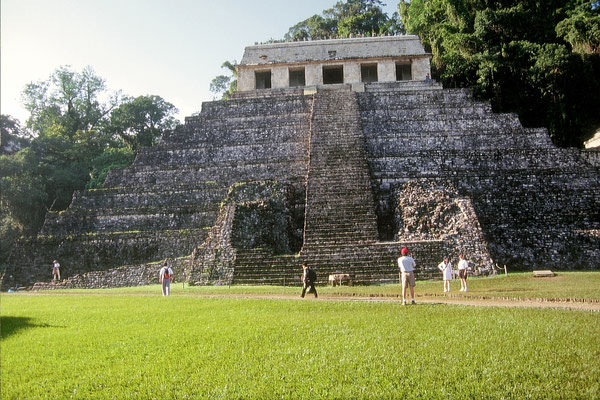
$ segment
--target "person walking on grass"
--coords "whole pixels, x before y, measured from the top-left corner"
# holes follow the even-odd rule
[[[54,260],[53,263],[52,271],[53,277],[53,281],[59,280],[58,281],[62,280],[61,279],[60,274],[60,265],[57,260]]]
[[[314,293],[315,298],[318,298],[317,292],[315,286],[317,278],[316,272],[311,268],[309,268],[306,264],[302,264],[303,272],[302,278],[303,288],[300,297],[304,298],[308,287],[308,293]]]
[[[459,256],[458,271],[459,277],[461,280],[461,287],[460,291],[467,292],[468,290],[467,285],[468,267],[468,263],[464,258],[464,257],[461,253]]]
[[[453,271],[452,269],[452,265],[449,261],[449,259],[446,255],[443,260],[438,266],[438,269],[442,272],[442,276],[444,284],[444,292],[450,292],[450,283],[453,278],[452,275]]]
[[[170,296],[170,283],[174,281],[174,275],[172,270],[166,262],[165,262],[159,273],[159,279],[162,286],[162,296]]]
[[[407,286],[410,287],[411,301],[412,304],[415,304],[414,291],[415,282],[414,271],[416,264],[413,258],[408,255],[408,249],[405,247],[401,249],[401,257],[398,258],[398,264],[400,271],[400,280],[402,287],[402,304],[405,305],[406,303],[406,292]]]

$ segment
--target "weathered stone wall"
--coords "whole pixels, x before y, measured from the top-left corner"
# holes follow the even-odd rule
[[[189,283],[193,285],[222,284],[232,284],[236,267],[236,257],[239,250],[259,248],[272,254],[290,253],[290,238],[294,236],[293,227],[299,223],[294,220],[294,209],[297,202],[297,189],[274,181],[239,183],[232,186],[227,197],[221,206],[217,222],[204,242],[194,250],[186,276]]]
[[[66,279],[60,281],[44,282],[38,282],[33,286],[33,290],[66,289],[96,289],[120,287],[142,286],[160,283],[159,277],[159,273],[164,261],[149,263],[137,265],[132,265],[109,269],[102,271],[96,271],[80,274],[76,274]],[[167,259],[168,266],[173,270],[175,282],[183,282],[186,267],[189,262],[189,257],[173,259]]]
[[[311,97],[295,94],[280,97],[242,98],[225,102],[204,103],[200,115],[187,118],[184,128],[166,134],[158,146],[140,149],[131,168],[110,170],[103,189],[75,193],[71,206],[61,213],[49,213],[38,238],[17,244],[10,259],[3,284],[4,288],[14,285],[29,286],[36,282],[49,280],[48,265],[55,257],[62,264],[64,277],[126,265],[134,265],[165,258],[189,255],[197,245],[204,241],[215,223],[220,204],[226,196],[230,186],[237,182],[275,179],[303,185],[306,174],[308,145],[307,138],[311,103]]]
[[[582,159],[579,151],[553,147],[544,129],[524,129],[514,114],[492,114],[489,104],[475,101],[468,90],[432,90],[419,92],[397,91],[383,85],[366,85],[366,93],[358,94],[378,210],[388,218],[393,204],[392,189],[409,181],[435,179],[453,186],[461,197],[470,200],[493,260],[517,269],[541,266],[556,268],[585,267],[600,268],[600,242],[588,233],[600,227],[600,175],[597,168]]]
[[[395,262],[399,248],[409,241],[422,268],[420,277],[433,276],[442,255],[460,249],[482,264],[489,259],[512,268],[600,268],[600,172],[592,157],[582,158],[580,150],[554,148],[544,129],[524,129],[514,114],[492,114],[490,104],[476,101],[468,90],[442,90],[441,85],[410,82],[365,84],[363,93],[340,96],[330,93],[331,101],[312,101],[324,94],[302,95],[297,90],[281,90],[269,97],[257,90],[230,101],[205,103],[200,115],[187,118],[185,126],[164,136],[159,146],[139,151],[132,167],[111,171],[103,189],[76,193],[69,209],[61,213],[50,213],[38,238],[19,242],[13,250],[1,287],[28,286],[51,279],[51,260],[59,259],[64,279],[159,260],[189,255],[196,249],[186,275],[192,282],[279,283],[296,282],[300,262],[317,263],[321,279],[341,269],[350,269],[359,283],[395,281],[397,269]],[[257,181],[277,181],[286,190],[284,207],[275,194],[224,203],[232,184]],[[315,216],[312,232],[302,241],[304,214]],[[273,254],[286,249],[282,238],[287,237],[289,250],[294,253],[307,243],[300,256]],[[402,203],[403,187],[415,195],[409,203]],[[425,201],[429,206],[411,214],[412,205]],[[316,193],[304,195],[307,179]],[[416,229],[407,235],[397,233],[409,225]],[[443,229],[436,224],[450,221],[452,229]],[[311,133],[318,134],[309,153]],[[432,197],[442,196],[443,202],[429,202]],[[131,276],[143,274],[135,266]]]
[[[206,229],[195,230],[191,229],[186,231],[170,231],[136,232],[88,235],[70,235],[54,237],[46,236],[38,236],[37,238],[19,241],[13,248],[9,261],[29,263],[18,269],[7,269],[3,277],[2,287],[24,286],[28,287],[39,281],[48,281],[52,279],[52,260],[57,259],[61,266],[61,277],[66,278],[79,274],[84,274],[91,271],[105,270],[125,265],[132,265],[127,260],[158,260],[177,257],[190,254],[196,245],[204,239],[208,233]]]
[[[591,164],[596,167],[600,167],[600,148],[595,148],[591,149],[581,150],[581,156]]]
[[[490,268],[493,264],[480,224],[470,199],[460,197],[455,187],[443,181],[427,180],[420,181],[409,181],[394,191],[397,202],[395,216],[396,216],[397,240],[440,240],[444,242],[445,254],[452,260],[457,260],[459,254],[463,254],[473,267]]]

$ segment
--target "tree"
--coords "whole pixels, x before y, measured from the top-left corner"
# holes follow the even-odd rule
[[[6,155],[0,156],[0,190],[2,194],[0,198],[0,208],[4,225],[11,225],[20,232],[29,233],[35,233],[41,225],[46,209],[44,205],[47,198],[43,178],[38,175],[37,156],[33,148],[26,148],[13,155]]]
[[[592,2],[580,0],[549,0],[543,3],[530,0],[505,0],[494,2],[483,0],[413,0],[399,3],[399,12],[407,31],[420,36],[425,47],[433,53],[432,68],[433,76],[444,83],[445,87],[472,87],[477,95],[491,100],[495,110],[502,112],[517,112],[525,126],[546,126],[555,144],[562,146],[580,146],[584,140],[600,123],[600,56],[597,52],[598,44],[598,14],[600,7],[594,8]]]
[[[0,264],[5,260],[16,236],[36,234],[42,226],[46,212],[63,210],[69,206],[75,190],[102,186],[109,168],[128,167],[134,159],[136,150],[141,146],[155,145],[164,131],[175,128],[177,122],[173,116],[177,111],[174,106],[158,96],[121,97],[120,93],[107,93],[103,79],[95,75],[89,66],[81,72],[75,72],[69,67],[59,67],[48,80],[28,84],[23,91],[24,104],[31,114],[26,123],[26,130],[21,129],[18,121],[4,115],[1,119],[3,154],[0,159]],[[13,146],[7,152],[4,144],[17,139],[23,142],[22,150]],[[32,139],[25,138],[27,132],[31,133]]]
[[[284,40],[299,41],[332,36],[336,34],[337,30],[337,21],[332,18],[327,18],[316,14],[304,20],[289,28],[288,32],[284,36]]]
[[[570,44],[575,52],[581,53],[596,54],[600,54],[600,2],[588,2],[582,1],[573,10],[568,11],[568,17],[559,22],[556,26],[556,32],[558,36],[562,38]]]
[[[24,135],[24,133],[20,126],[20,122],[12,117],[11,116],[2,114],[0,117],[0,155],[12,154],[29,145],[30,139]]]
[[[77,131],[85,131],[96,130],[106,118],[109,113],[119,102],[119,93],[109,94],[109,100],[106,104],[99,101],[99,96],[105,93],[106,89],[104,80],[96,75],[91,67],[85,67],[81,73],[73,71],[70,66],[61,66],[53,73],[48,80],[27,84],[23,92],[23,99],[25,107],[30,113],[30,117],[27,121],[27,127],[36,135],[42,134],[53,127],[60,126],[64,134],[72,138]]]
[[[113,110],[110,115],[110,119],[107,125],[107,131],[115,138],[122,140],[125,145],[135,152],[141,146],[151,146],[156,144],[164,131],[174,129],[178,123],[173,115],[178,111],[174,105],[155,95],[148,96],[139,96],[135,98],[125,97],[123,103]]]
[[[294,40],[317,39],[322,37],[339,36],[382,34],[394,34],[402,31],[402,27],[398,20],[398,14],[394,14],[391,18],[386,15],[381,8],[384,4],[379,0],[348,0],[346,1],[339,1],[330,9],[323,10],[322,15],[315,15],[291,27],[284,36],[284,40]]]
[[[220,75],[216,77],[211,81],[210,86],[210,91],[217,95],[221,95],[221,99],[224,100],[229,99],[233,93],[237,92],[237,81],[238,75],[235,66],[238,63],[234,60],[233,62],[227,61],[223,62],[220,68],[224,68],[228,71],[229,75]]]

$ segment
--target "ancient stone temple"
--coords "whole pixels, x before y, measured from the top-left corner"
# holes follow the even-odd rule
[[[425,81],[430,59],[415,37],[354,38],[249,46],[239,67],[241,91],[231,100],[203,103],[201,114],[187,118],[183,128],[165,135],[157,146],[140,150],[131,168],[111,170],[103,188],[75,193],[71,206],[61,213],[49,213],[39,236],[16,244],[3,279],[3,288],[17,286],[88,287],[136,285],[156,282],[158,266],[152,263],[167,259],[178,277],[192,284],[298,284],[301,262],[314,266],[323,282],[333,272],[349,273],[358,283],[398,282],[396,259],[402,246],[408,247],[417,261],[419,278],[438,276],[436,266],[444,255],[466,254],[474,270],[500,264],[512,269],[545,268],[600,268],[600,170],[577,150],[555,148],[544,129],[524,129],[515,115],[493,113],[489,103],[475,100],[467,89],[443,89],[439,84]],[[64,282],[50,286],[52,259],[60,260]]]

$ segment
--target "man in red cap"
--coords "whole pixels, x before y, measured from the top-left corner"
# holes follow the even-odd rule
[[[416,264],[413,258],[408,255],[408,249],[405,247],[401,249],[401,257],[398,258],[398,264],[400,271],[400,277],[402,288],[402,304],[405,305],[406,303],[406,290],[407,286],[410,286],[411,299],[412,299],[411,303],[415,305],[414,290],[415,283],[414,270]]]

